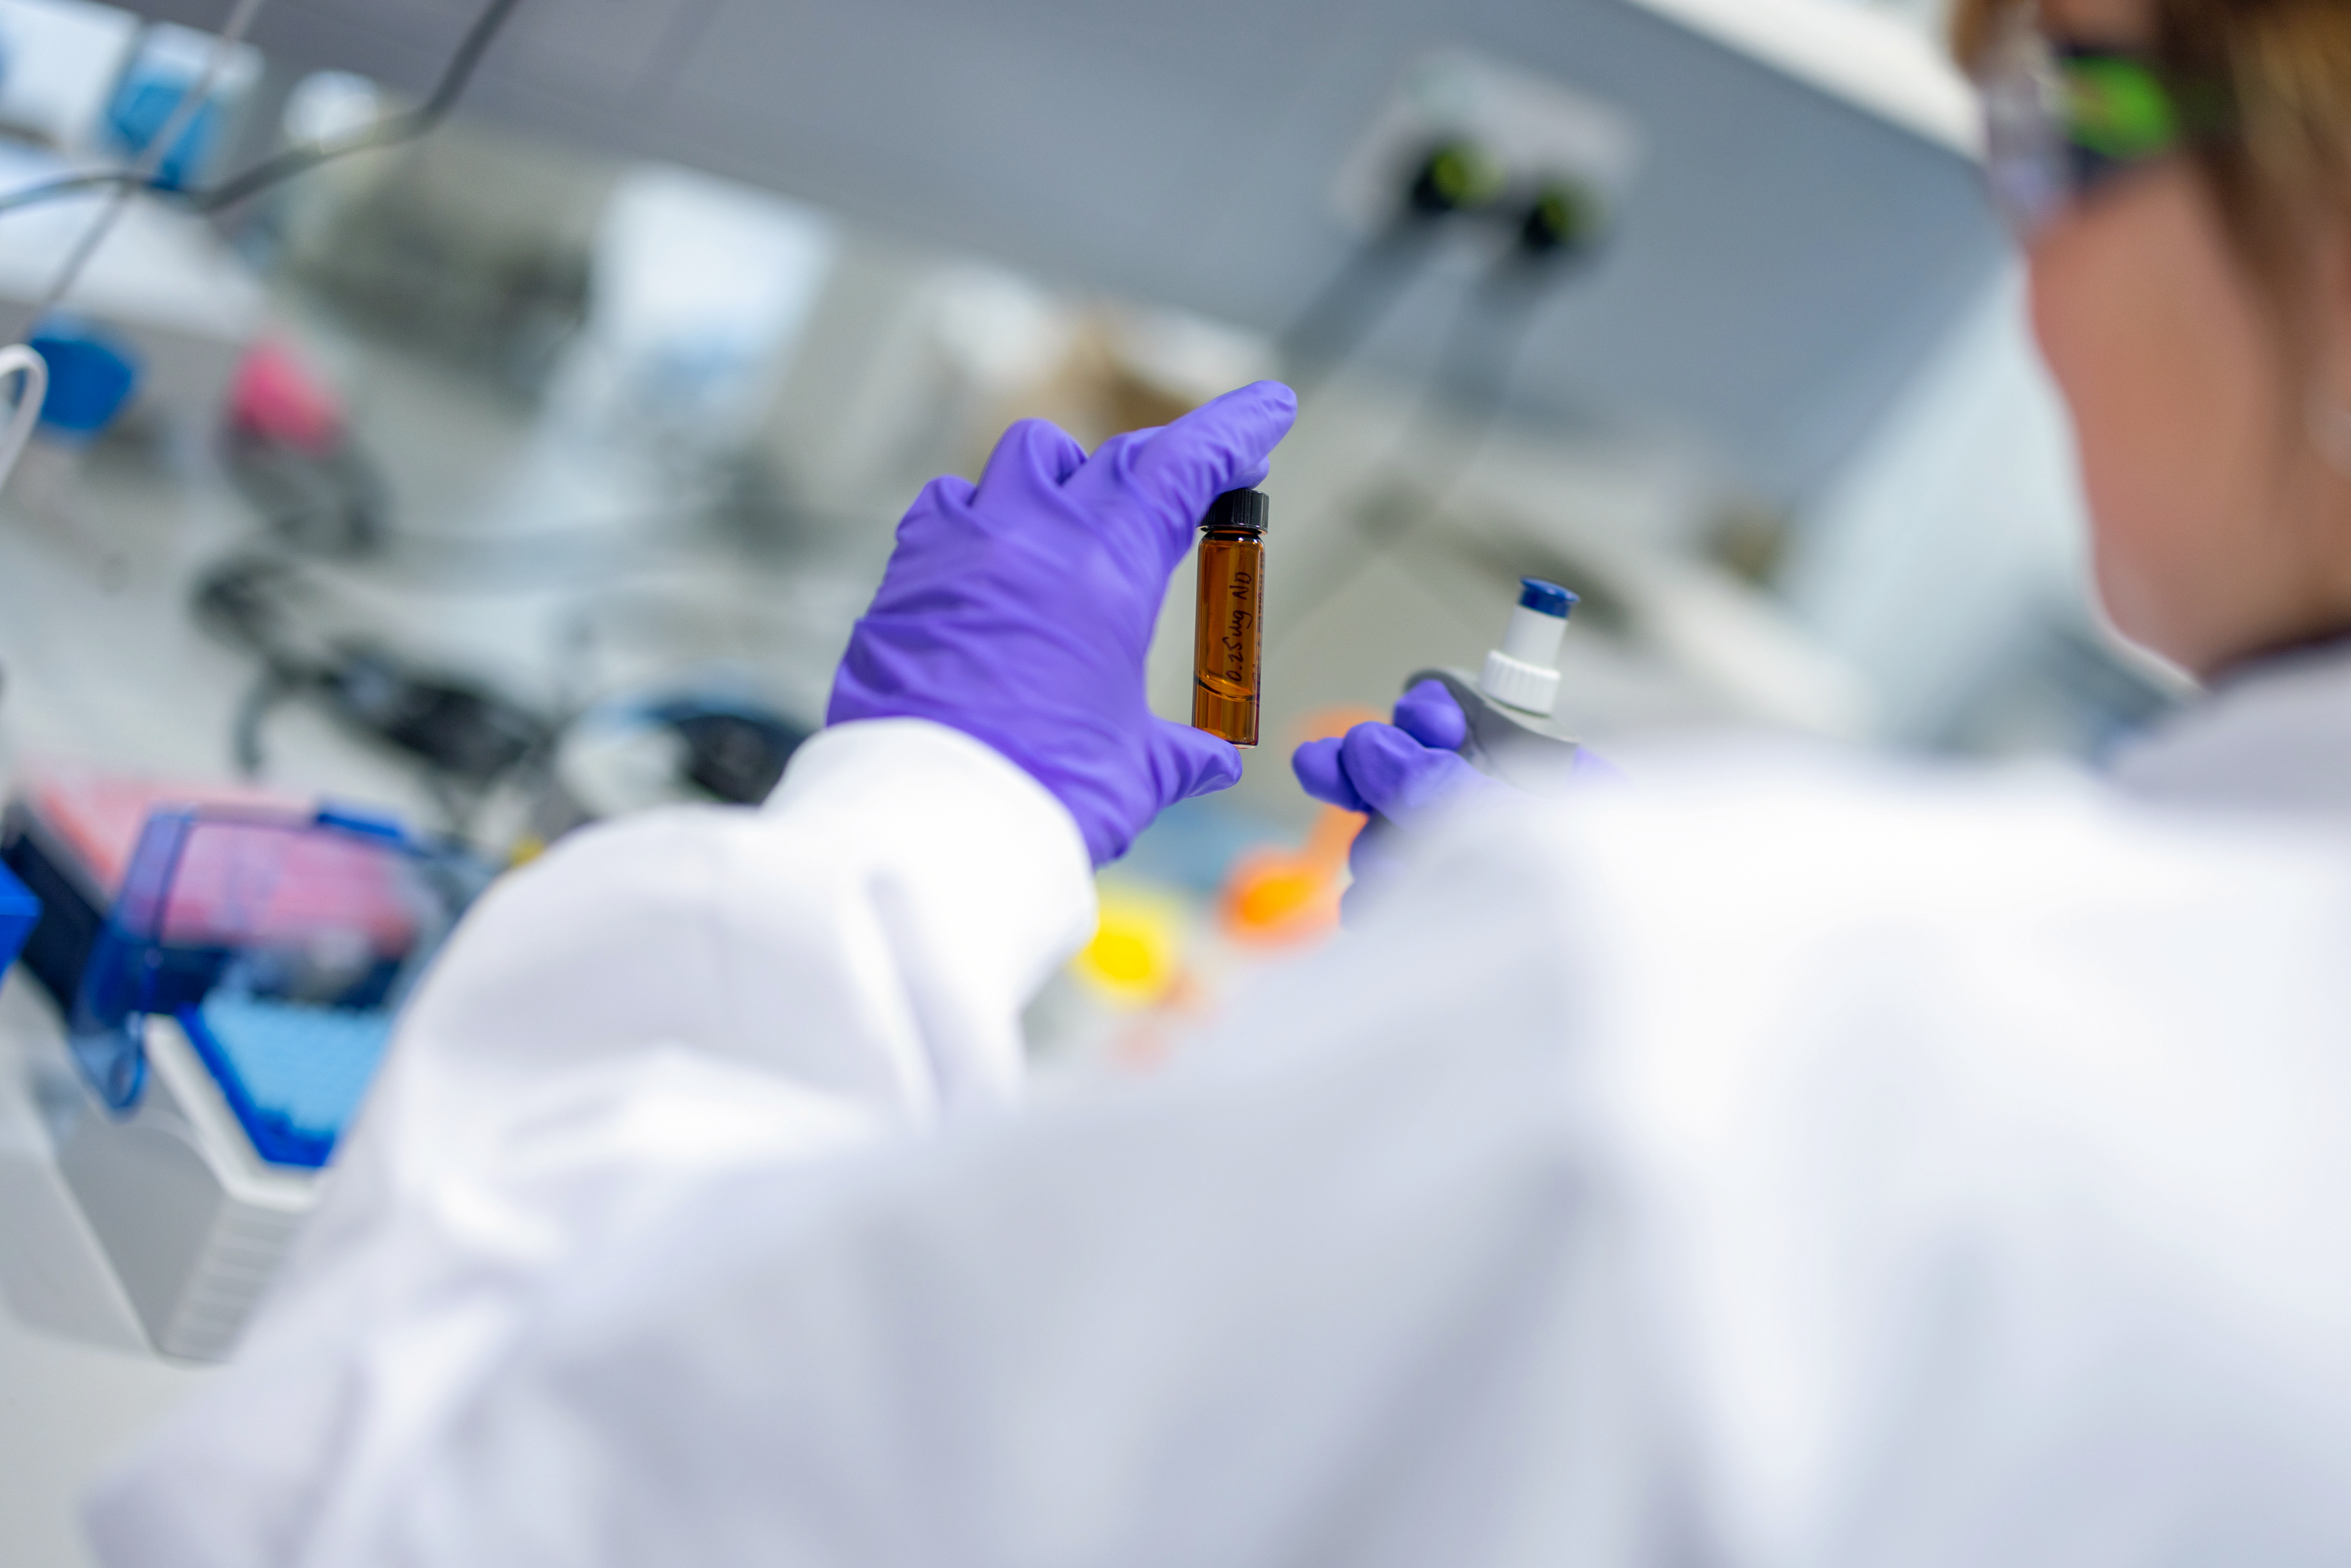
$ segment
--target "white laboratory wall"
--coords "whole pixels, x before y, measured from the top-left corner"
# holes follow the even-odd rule
[[[1953,8],[1952,0],[1851,0],[1855,4],[1906,22],[1918,28],[1931,37],[1940,39],[1948,26]]]
[[[1872,672],[1889,740],[1922,744],[1946,743],[1987,685],[2053,622],[2094,626],[2086,572],[2085,515],[2066,413],[2030,336],[2022,267],[2010,267],[1993,279],[1940,352],[1813,507],[1782,584],[1795,611],[1822,641],[1857,669]]]
[[[1972,90],[1950,57],[1942,36],[1946,0],[1631,0],[1693,31],[1763,62],[1831,99],[1849,104],[1929,142],[1971,157],[1980,147],[1980,118]]]

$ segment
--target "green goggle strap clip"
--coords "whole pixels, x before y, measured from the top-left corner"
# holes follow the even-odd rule
[[[2068,139],[2085,151],[2119,162],[2138,162],[2169,152],[2183,141],[2181,118],[2170,93],[2149,68],[2137,61],[2108,56],[2079,56],[2064,60]]]

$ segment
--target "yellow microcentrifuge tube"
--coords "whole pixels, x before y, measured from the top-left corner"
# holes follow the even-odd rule
[[[1255,747],[1259,738],[1263,587],[1263,538],[1270,508],[1263,492],[1242,488],[1217,496],[1202,522],[1197,567],[1198,593],[1193,726],[1240,747]]]

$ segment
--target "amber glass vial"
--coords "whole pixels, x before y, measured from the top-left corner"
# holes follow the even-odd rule
[[[1270,506],[1265,494],[1249,488],[1217,496],[1202,522],[1197,568],[1198,606],[1196,632],[1196,679],[1192,724],[1238,747],[1254,747],[1259,741],[1264,536]]]

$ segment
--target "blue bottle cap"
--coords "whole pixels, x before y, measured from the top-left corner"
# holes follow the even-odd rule
[[[1579,600],[1577,595],[1553,583],[1532,578],[1521,579],[1522,591],[1519,603],[1520,607],[1564,620],[1568,618]]]
[[[80,442],[93,438],[119,414],[136,385],[139,367],[136,350],[117,335],[93,323],[61,316],[46,319],[27,340],[48,365],[48,389],[40,424],[52,435]]]

